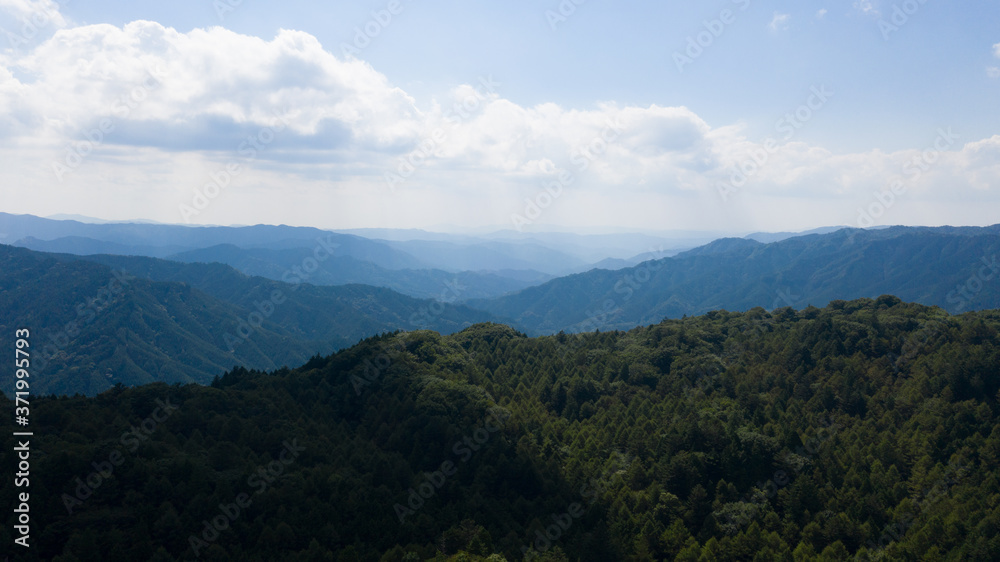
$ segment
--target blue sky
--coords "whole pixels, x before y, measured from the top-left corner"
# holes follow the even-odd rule
[[[543,229],[547,226],[759,230],[799,229],[832,224],[984,224],[996,222],[1000,151],[997,104],[1000,84],[1000,5],[904,2],[659,2],[397,1],[270,3],[230,0],[166,3],[28,0],[0,0],[0,23],[9,39],[0,45],[0,126],[4,211],[46,214],[74,212],[115,219],[142,217],[167,222],[308,224],[325,227],[432,227],[443,224]],[[47,13],[37,35],[27,38],[23,21]],[[138,87],[142,100],[129,107],[114,105]],[[88,136],[109,118],[107,134]],[[242,145],[248,136],[257,137],[257,147]]]

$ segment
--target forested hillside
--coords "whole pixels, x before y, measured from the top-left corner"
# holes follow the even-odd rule
[[[39,354],[34,365],[45,373],[33,387],[35,392],[93,395],[120,383],[130,386],[159,381],[209,383],[212,378],[237,365],[268,370],[301,364],[315,354],[326,354],[387,330],[429,328],[448,333],[494,317],[465,307],[411,298],[388,289],[357,285],[318,288],[301,281],[291,284],[244,275],[222,264],[185,264],[150,258],[106,256],[107,266],[72,256],[48,254],[0,245],[0,331],[8,333],[25,326],[32,328]],[[0,389],[13,391],[14,371],[0,371]]]
[[[32,479],[33,559],[42,560],[339,560],[513,560],[538,554],[542,560],[888,560],[995,560],[1000,548],[1000,404],[1000,313],[990,311],[951,316],[944,311],[885,296],[812,308],[710,313],[631,330],[530,338],[502,325],[480,324],[446,337],[427,331],[385,334],[293,370],[229,372],[209,387],[152,385],[131,389],[115,388],[94,398],[36,398],[33,403]],[[5,435],[0,461],[11,465],[12,438]],[[13,520],[9,513],[0,538],[10,544]],[[13,506],[13,487],[4,486],[0,503]]]
[[[878,230],[843,229],[832,233],[801,236],[766,244],[744,239],[722,239],[680,254],[616,271],[597,270],[559,278],[498,299],[469,301],[470,305],[510,319],[533,334],[625,329],[717,309],[746,310],[760,305],[764,308],[822,306],[835,299],[873,298],[890,293],[910,302],[940,306],[954,313],[1000,307],[1000,225],[988,227],[895,227]]]

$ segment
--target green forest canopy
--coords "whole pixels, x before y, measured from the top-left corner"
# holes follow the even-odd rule
[[[1000,550],[1000,430],[996,422],[1000,392],[1000,312],[988,311],[958,315],[884,296],[803,309],[720,311],[632,330],[529,338],[501,324],[480,324],[446,337],[430,331],[385,334],[293,370],[262,372],[233,369],[208,387],[155,384],[131,389],[119,387],[94,397],[47,397],[33,400],[32,546],[25,560],[192,560],[261,560],[515,560],[527,555],[550,560],[858,560],[992,560]],[[177,406],[163,420],[143,425],[163,402]],[[13,487],[4,486],[1,505],[14,505]],[[12,517],[0,537],[12,545]],[[8,436],[3,463],[12,466]],[[225,528],[211,533],[212,520]]]

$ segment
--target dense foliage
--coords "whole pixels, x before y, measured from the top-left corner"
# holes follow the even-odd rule
[[[208,387],[155,385],[113,389],[94,398],[44,398],[33,402],[32,549],[26,560],[192,560],[270,561],[293,560],[516,560],[532,544],[545,560],[829,560],[885,558],[895,560],[994,560],[1000,550],[1000,404],[1000,312],[980,312],[958,315],[888,297],[833,302],[823,309],[717,312],[632,330],[531,338],[500,324],[480,324],[448,337],[425,331],[381,335],[325,358],[315,357],[301,368],[267,373],[234,369]],[[0,462],[11,467],[12,438],[5,436]],[[14,505],[13,488],[0,489],[0,505]],[[12,520],[9,514],[0,541],[11,545]]]
[[[35,392],[93,395],[120,383],[130,386],[155,382],[194,382],[205,384],[234,365],[265,370],[300,364],[316,353],[327,354],[384,331],[422,327],[450,333],[493,317],[464,307],[408,297],[387,289],[359,285],[317,287],[299,279],[293,284],[246,276],[223,264],[187,264],[151,258],[98,255],[87,260],[74,256],[41,253],[0,244],[0,333],[13,334],[14,328],[31,327],[37,347],[35,369],[41,368],[38,354],[45,354],[43,374],[34,388]],[[13,390],[14,370],[1,370],[0,389],[9,393]]]

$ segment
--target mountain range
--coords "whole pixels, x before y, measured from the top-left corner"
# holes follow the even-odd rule
[[[449,334],[477,322],[496,319],[491,315],[462,306],[412,298],[387,289],[363,285],[317,286],[304,283],[292,284],[248,276],[222,264],[188,264],[144,257],[58,255],[0,245],[0,331],[27,328],[34,332],[37,352],[35,393],[95,394],[120,383],[131,386],[155,381],[208,383],[223,371],[237,365],[256,370],[301,364],[314,354],[326,354],[377,333],[426,328]],[[0,385],[4,392],[13,392],[14,373],[5,369]]]
[[[232,366],[264,370],[299,364],[316,354],[327,354],[379,333],[427,329],[449,334],[481,321],[503,322],[530,335],[622,330],[711,311],[822,307],[833,301],[891,294],[907,301],[940,307],[952,313],[1000,307],[1000,227],[847,229],[790,236],[776,234],[777,242],[760,242],[761,235],[721,239],[672,255],[639,255],[654,258],[615,269],[598,268],[559,277],[532,269],[458,271],[425,267],[438,248],[440,262],[459,264],[493,244],[484,237],[472,239],[395,231],[376,234],[413,240],[372,240],[357,235],[295,227],[188,227],[148,224],[88,224],[0,214],[4,229],[24,235],[19,243],[38,247],[117,250],[104,254],[52,253],[1,245],[0,330],[29,325],[47,346],[46,375],[37,386],[42,392],[96,394],[118,383],[131,386],[156,381],[205,383]],[[556,252],[535,241],[506,242],[527,247],[521,257],[553,262]],[[170,259],[115,253],[143,247],[161,249]],[[103,229],[104,240],[72,237],[91,228]],[[131,280],[112,295],[106,289],[125,274]],[[472,265],[498,264],[500,249]],[[6,372],[1,387],[8,392],[14,379]],[[168,235],[158,241],[147,227]],[[620,266],[625,259],[606,257]]]
[[[875,230],[843,229],[831,233],[798,236],[771,243],[735,238],[721,239],[678,255],[615,271],[597,270],[563,277],[492,300],[472,299],[468,305],[511,319],[531,334],[623,329],[720,309],[745,310],[759,305],[766,308],[824,306],[831,301],[892,294],[909,301],[938,306],[954,312],[1000,307],[1000,226],[978,228],[925,228],[897,227]]]

